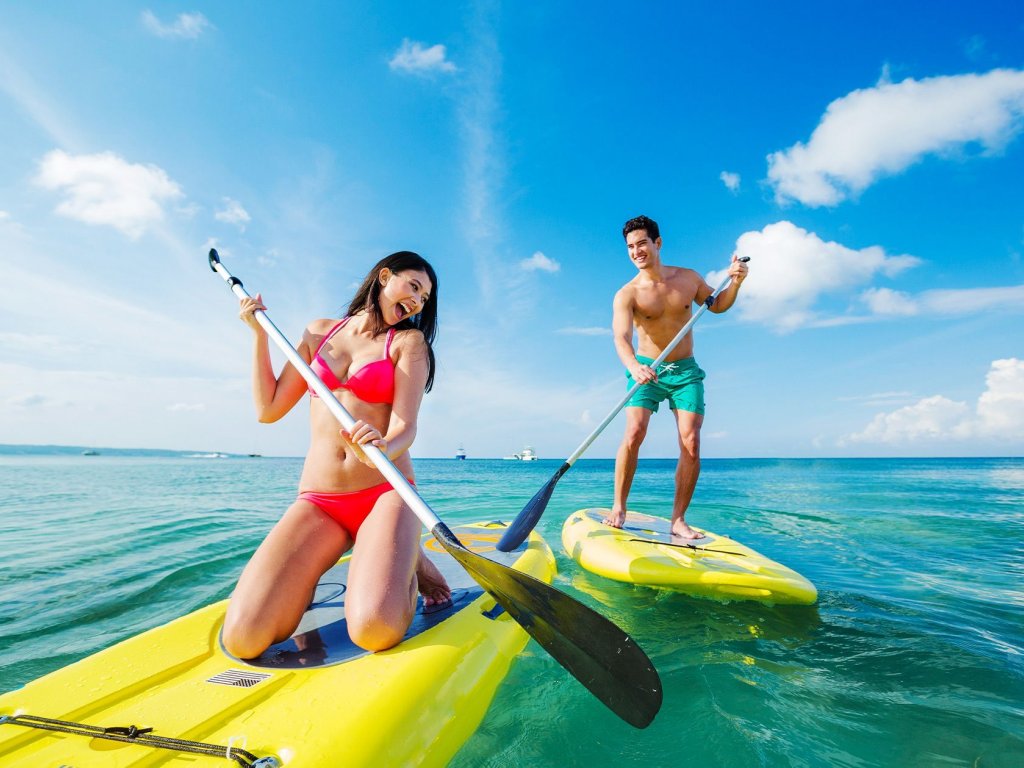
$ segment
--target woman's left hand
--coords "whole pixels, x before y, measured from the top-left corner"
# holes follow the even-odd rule
[[[387,442],[378,429],[362,420],[357,420],[350,431],[343,428],[340,431],[341,436],[352,445],[355,455],[360,461],[368,466],[375,467],[374,463],[366,454],[361,446],[369,444],[375,446],[387,455]]]

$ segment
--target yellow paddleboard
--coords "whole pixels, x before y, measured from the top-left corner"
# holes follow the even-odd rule
[[[615,529],[600,522],[611,512],[607,509],[592,508],[578,511],[567,518],[562,531],[563,545],[568,554],[585,569],[608,578],[639,585],[668,588],[696,595],[728,600],[752,600],[780,604],[813,604],[817,598],[817,591],[813,584],[800,574],[727,537],[703,530],[703,539],[683,540],[669,533],[670,520],[629,511],[623,529]]]
[[[499,607],[428,533],[424,547],[454,590],[450,607],[419,610],[403,643],[383,653],[367,653],[350,642],[343,614],[348,557],[323,576],[296,634],[248,662],[228,656],[219,642],[226,600],[127,640],[0,696],[0,766],[7,768],[121,768],[155,765],[188,768],[247,766],[266,768],[445,766],[482,719],[514,656],[527,644],[528,634]],[[537,534],[510,554],[494,550],[505,524],[489,523],[453,527],[453,531],[468,548],[550,583],[555,575],[554,556]]]

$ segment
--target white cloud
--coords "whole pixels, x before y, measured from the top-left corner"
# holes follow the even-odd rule
[[[978,61],[986,56],[987,48],[987,42],[983,35],[975,34],[964,42],[964,51],[968,58],[973,61]]]
[[[112,152],[87,155],[70,155],[62,150],[53,150],[43,157],[35,182],[46,189],[61,191],[66,197],[55,210],[58,214],[90,224],[113,226],[131,238],[137,238],[151,225],[162,221],[164,217],[163,203],[183,197],[182,189],[160,168],[154,165],[132,164]]]
[[[481,304],[491,306],[499,297],[511,311],[500,314],[497,320],[500,325],[523,314],[523,308],[529,306],[529,297],[524,296],[523,284],[528,282],[510,259],[505,258],[499,246],[504,240],[505,227],[500,201],[500,191],[506,177],[502,135],[499,129],[502,56],[495,30],[494,8],[478,6],[470,21],[472,46],[466,52],[468,61],[465,80],[457,105],[462,160],[461,231],[471,253]],[[497,285],[502,287],[500,297]]]
[[[60,100],[50,100],[45,92],[27,72],[22,69],[18,62],[8,57],[4,50],[0,49],[0,91],[8,96],[21,113],[47,134],[56,146],[74,147],[81,143],[74,129],[74,121],[66,116],[58,105]]]
[[[63,338],[56,335],[33,333],[7,332],[0,332],[0,350],[6,353],[25,353],[38,355],[59,354],[67,354],[79,349],[82,345],[80,340]],[[13,300],[8,300],[6,308],[9,312],[16,304]]]
[[[557,333],[565,335],[596,336],[611,336],[611,331],[610,327],[565,327],[557,331]]]
[[[918,305],[907,293],[886,288],[870,288],[861,295],[861,299],[873,313],[881,315],[913,315],[918,313],[919,309]]]
[[[914,296],[907,293],[886,288],[872,288],[865,291],[860,298],[875,315],[924,315],[953,316],[971,314],[993,309],[1024,310],[1024,285],[1003,287],[942,290],[929,290]]]
[[[980,396],[976,409],[977,419],[976,430],[983,435],[1003,437],[1021,442],[1024,438],[1024,360],[1009,358],[993,362],[986,377],[987,390]]]
[[[923,441],[935,441],[951,434],[971,415],[966,403],[953,401],[940,395],[935,395],[921,400],[915,404],[903,407],[889,413],[878,414],[862,432],[850,436],[848,441],[856,443],[873,443],[900,444]]]
[[[762,323],[780,332],[789,332],[801,327],[829,327],[912,316],[959,316],[987,311],[1024,312],[1024,285],[925,291],[915,294],[886,287],[860,287],[879,276],[891,278],[923,262],[913,255],[887,255],[879,245],[857,250],[825,240],[787,221],[767,225],[763,230],[744,233],[737,241],[736,254],[750,257],[750,275],[743,285],[741,298],[733,312],[743,320]],[[725,269],[709,273],[706,281],[716,286],[726,275]],[[843,302],[843,309],[828,311],[825,307],[829,300]],[[857,305],[867,311],[855,312]]]
[[[191,220],[203,210],[199,204],[190,202],[183,205],[176,206],[175,209],[176,214],[182,219]]]
[[[151,32],[162,39],[196,39],[206,30],[212,26],[208,19],[201,13],[197,12],[187,13],[181,13],[172,23],[165,23],[161,21],[150,10],[144,10],[141,16],[144,26]]]
[[[889,407],[909,402],[915,398],[914,393],[907,391],[891,391],[887,392],[871,393],[864,395],[837,397],[837,402],[848,402],[859,403],[866,407]]]
[[[739,190],[741,179],[739,174],[726,171],[722,171],[719,177],[728,190],[735,193]]]
[[[859,193],[883,176],[899,173],[928,154],[950,155],[970,144],[979,144],[990,154],[999,151],[1024,128],[1024,71],[1002,69],[983,74],[971,74],[914,80],[909,78],[896,84],[883,81],[872,88],[857,90],[832,102],[806,144],[799,142],[787,149],[768,155],[768,179],[775,189],[777,201],[795,200],[810,206],[832,206]]]
[[[456,71],[456,66],[446,58],[446,47],[440,43],[426,48],[422,43],[404,39],[401,46],[391,59],[389,65],[392,70],[418,74],[424,74],[436,72],[444,72],[448,73]]]
[[[53,403],[47,398],[38,394],[28,394],[30,395],[17,396],[8,398],[6,402],[10,406],[21,409],[26,408],[30,408],[43,406]]]
[[[973,313],[997,307],[1024,309],[1024,285],[1003,287],[944,290],[934,290],[923,292],[917,300],[922,308],[934,314],[947,315],[959,315]]]
[[[0,210],[0,221],[5,221],[10,219],[10,214],[6,211]]]
[[[545,271],[551,273],[557,273],[560,269],[560,264],[556,261],[548,257],[543,253],[537,250],[530,258],[520,261],[519,266],[523,269],[529,271]]]
[[[167,406],[166,410],[173,412],[197,412],[205,410],[205,404],[201,403],[196,403],[192,404],[180,402]]]
[[[916,257],[904,255],[890,256],[878,245],[855,250],[834,242],[825,241],[788,221],[780,221],[761,230],[744,233],[737,241],[737,255],[751,257],[749,276],[743,285],[741,297],[734,310],[744,319],[765,324],[781,332],[788,332],[802,326],[822,324],[827,321],[815,305],[828,294],[846,295],[880,274],[891,277],[921,262]],[[725,276],[725,270],[708,275],[708,282],[715,286]]]
[[[850,435],[842,443],[873,443],[894,446],[903,446],[940,441],[992,440],[1020,445],[1024,442],[1024,360],[1010,358],[993,361],[986,377],[986,389],[980,396],[973,411],[965,402],[953,401],[941,395],[934,395],[891,412],[878,414],[861,432]]]
[[[241,231],[245,231],[245,225],[251,221],[250,215],[239,202],[229,197],[223,198],[225,206],[223,209],[215,213],[215,218],[219,221],[235,225]]]

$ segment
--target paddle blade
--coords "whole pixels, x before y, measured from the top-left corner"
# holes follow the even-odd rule
[[[569,469],[570,465],[565,463],[532,498],[506,530],[496,547],[500,552],[510,552],[522,544],[536,525],[545,510],[560,477]]]
[[[661,681],[650,659],[632,639],[612,622],[568,595],[528,575],[488,559],[463,547],[442,522],[431,533],[467,571],[548,653],[619,717],[639,729],[649,725],[659,710],[662,702]]]

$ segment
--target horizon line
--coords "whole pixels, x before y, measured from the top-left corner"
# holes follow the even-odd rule
[[[70,445],[50,443],[37,444],[19,443],[0,443],[0,449],[56,449],[64,451],[109,451],[147,453],[191,454],[198,457],[215,456],[227,458],[247,458],[304,459],[305,456],[265,454],[205,449],[149,448],[87,445]],[[1024,455],[1003,454],[963,455],[889,455],[856,456],[701,456],[702,460],[815,460],[932,459],[1023,459]],[[481,456],[459,459],[452,455],[432,455],[428,456],[414,456],[412,460],[491,461],[523,461],[504,456]],[[678,460],[678,456],[644,456],[639,460]],[[615,456],[594,456],[579,460],[614,460]],[[559,458],[552,457],[535,459],[544,462],[565,461]]]

